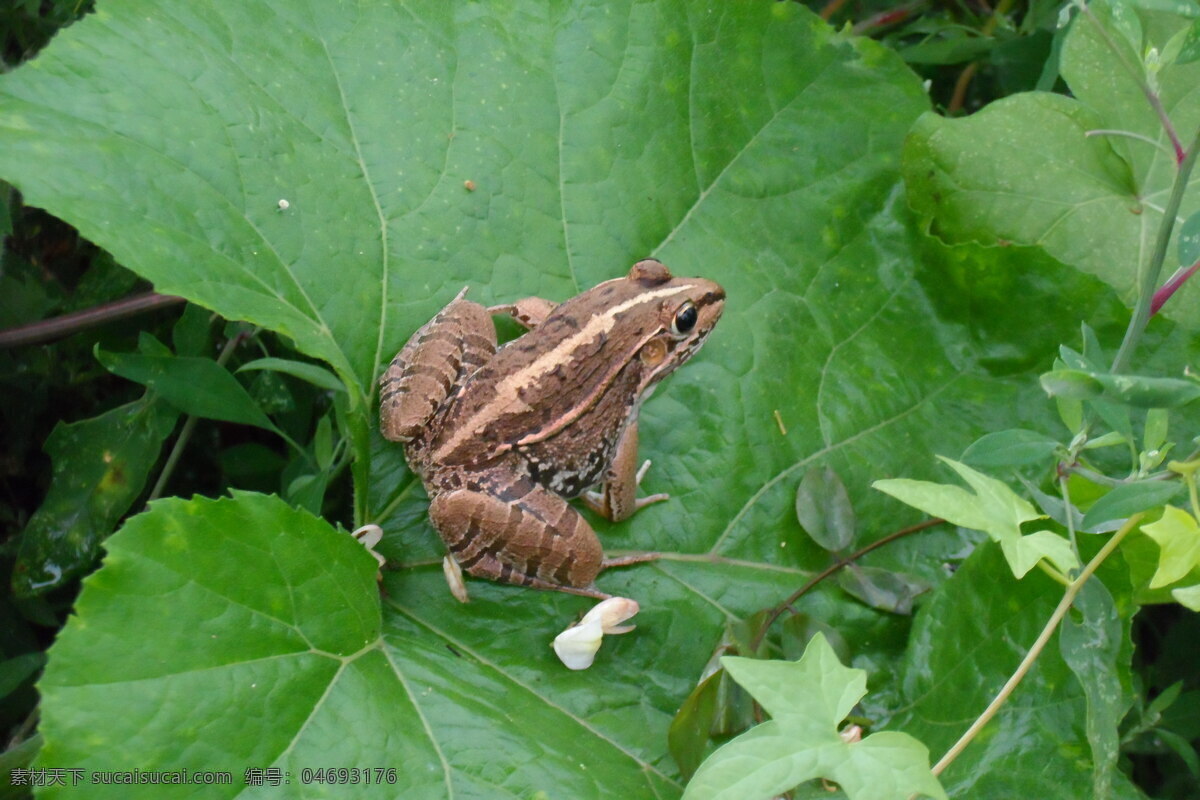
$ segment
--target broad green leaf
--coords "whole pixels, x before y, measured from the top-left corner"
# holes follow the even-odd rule
[[[917,793],[938,799],[947,797],[935,777],[929,772],[928,751],[919,741],[899,732],[879,732],[851,744],[839,737],[839,725],[866,692],[866,671],[844,667],[822,634],[815,634],[800,661],[790,662],[727,657],[721,659],[722,665],[759,703],[773,718],[718,749],[699,769],[684,792],[684,800],[769,798],[819,776],[838,783],[850,800],[901,799]]]
[[[1005,484],[956,461],[940,456],[940,460],[954,469],[971,488],[969,492],[957,486],[907,479],[887,479],[874,482],[873,487],[933,516],[942,518],[953,524],[983,531],[1000,544],[1015,576],[1021,578],[1044,557],[1065,573],[1078,566],[1078,561],[1068,542],[1058,535],[1045,531],[1021,535],[1020,524],[1042,517],[1027,501],[1017,495]]]
[[[962,460],[977,467],[989,468],[1016,466],[1038,463],[1047,463],[1059,443],[1049,437],[1039,433],[1023,429],[1013,429],[988,434],[971,444],[963,454]]]
[[[1113,780],[1116,775],[1120,741],[1118,727],[1131,704],[1131,699],[1123,690],[1119,676],[1122,671],[1129,673],[1128,664],[1118,664],[1121,652],[1122,625],[1111,595],[1099,579],[1093,578],[1086,583],[1072,604],[1083,618],[1078,622],[1069,614],[1063,619],[1059,637],[1060,653],[1077,678],[1084,691],[1087,702],[1087,737],[1091,750],[1093,773],[1092,797],[1098,800],[1111,797]]]
[[[1041,384],[1049,395],[1081,399],[1103,398],[1131,406],[1147,408],[1172,408],[1190,403],[1200,398],[1200,384],[1190,380],[1129,375],[1114,375],[1106,373],[1093,373],[1080,370],[1054,370],[1041,376]]]
[[[904,170],[912,202],[938,235],[951,242],[1016,243],[1037,246],[1063,262],[1101,278],[1131,303],[1138,277],[1147,266],[1175,169],[1175,151],[1138,81],[1149,79],[1142,65],[1143,49],[1132,44],[1133,39],[1161,51],[1169,38],[1193,23],[1189,19],[1160,11],[1138,11],[1118,2],[1116,15],[1104,2],[1091,2],[1086,12],[1076,14],[1062,48],[1061,69],[1074,97],[1029,92],[996,101],[967,118],[947,120],[930,113],[920,119],[905,147]],[[1193,89],[1200,78],[1200,63],[1166,64],[1153,75],[1173,124],[1186,142],[1200,123],[1200,98]],[[1200,289],[1189,283],[1162,311],[1185,324],[1195,325]],[[1185,219],[1200,209],[1200,194],[1186,195],[1180,217]],[[1176,265],[1168,263],[1163,277]]]
[[[336,391],[345,391],[345,385],[326,369],[316,365],[292,359],[285,359],[273,357],[266,357],[251,361],[240,366],[237,371],[242,372],[257,370],[271,370],[285,373],[306,381],[320,388]]]
[[[379,598],[374,579],[375,563],[351,537],[273,497],[243,493],[223,500],[159,500],[108,540],[104,567],[86,580],[73,616],[51,649],[49,665],[41,680],[43,748],[36,763],[43,765],[73,764],[84,769],[153,770],[219,768],[235,772],[236,787],[203,786],[198,796],[231,796],[245,792],[244,769],[282,766],[298,778],[300,768],[318,764],[408,764],[388,796],[404,789],[444,788],[441,775],[414,768],[424,759],[436,764],[438,755],[412,718],[412,701],[380,635]],[[91,786],[94,797],[156,796],[159,786]],[[369,699],[373,714],[357,716],[352,732],[344,726],[346,711]],[[71,734],[80,728],[90,732],[86,739]]]
[[[1168,505],[1164,510],[1162,518],[1156,522],[1142,526],[1142,531],[1159,545],[1160,551],[1158,567],[1149,585],[1151,589],[1163,587],[1180,580],[1200,563],[1200,526],[1192,515],[1184,510]]]
[[[1014,582],[997,547],[986,541],[954,574],[923,601],[916,614],[903,667],[901,693],[879,723],[890,729],[902,730],[926,743],[933,757],[943,755],[993,699],[1034,643],[1062,595],[1063,587],[1040,573]],[[1039,800],[1075,800],[1091,796],[1094,771],[1086,728],[1086,693],[1053,642],[1043,651],[1005,706],[939,777],[950,797],[971,798],[1035,797]],[[1114,797],[1129,800],[1145,798],[1122,773],[1113,773]],[[1117,607],[1124,616],[1133,609],[1122,600]]]
[[[52,483],[46,497],[21,534],[12,587],[19,596],[38,594],[63,585],[91,567],[99,554],[101,541],[111,532],[142,491],[150,471],[158,459],[162,444],[174,427],[179,414],[149,392],[143,398],[88,420],[58,425],[44,446],[53,463]]]
[[[96,347],[96,358],[111,372],[151,388],[164,399],[182,412],[204,418],[251,425],[273,431],[277,430],[271,421],[232,374],[212,359],[196,357],[177,357],[170,355],[143,355],[128,353],[121,354],[106,352]]]
[[[1084,516],[1081,524],[1084,529],[1089,529],[1104,522],[1126,518],[1136,513],[1161,506],[1179,494],[1184,488],[1179,481],[1143,481],[1115,487],[1092,505]]]
[[[830,467],[814,468],[806,472],[799,485],[796,496],[796,514],[805,531],[822,547],[831,552],[837,552],[850,547],[854,542],[856,523],[854,514],[845,486],[835,471]]]

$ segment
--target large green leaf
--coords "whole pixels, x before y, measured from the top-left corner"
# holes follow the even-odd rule
[[[146,0],[105,0],[98,13],[66,31],[36,60],[0,79],[0,173],[163,290],[290,335],[302,352],[326,360],[360,400],[401,342],[466,283],[483,302],[537,294],[559,301],[653,253],[682,274],[704,274],[728,287],[727,313],[706,348],[642,409],[642,451],[654,461],[645,489],[673,494],[624,525],[595,524],[610,549],[657,549],[662,561],[600,576],[602,589],[639,600],[638,631],[607,641],[590,671],[568,674],[548,643],[588,602],[473,581],[468,607],[448,595],[439,564],[444,549],[426,522],[423,493],[404,468],[400,449],[372,433],[368,515],[387,531],[380,549],[399,567],[384,577],[383,643],[337,662],[321,654],[246,663],[280,685],[268,698],[282,723],[318,712],[286,758],[290,767],[403,765],[413,794],[458,796],[672,797],[683,789],[665,744],[670,719],[706,664],[725,622],[780,601],[828,559],[796,522],[795,491],[807,469],[831,465],[844,480],[864,542],[916,520],[916,514],[866,487],[876,477],[930,477],[933,453],[956,454],[988,428],[1052,428],[1034,376],[1083,313],[1115,314],[1105,288],[1031,250],[944,249],[915,230],[898,185],[898,151],[909,125],[928,104],[918,81],[893,54],[869,42],[835,34],[797,4],[650,2],[383,3],[217,0],[166,7]],[[114,578],[105,567],[87,586],[73,637],[105,629],[108,646],[57,648],[50,674],[74,677],[71,690],[98,692],[155,663],[127,653],[157,653],[163,620],[213,621],[197,628],[236,643],[258,631],[235,602],[194,595],[224,569],[268,593],[302,585],[250,553],[192,559],[177,568],[189,591],[158,595],[124,570],[133,550],[116,541]],[[186,757],[213,769],[270,765],[272,733],[253,759],[228,757],[225,710],[250,692],[242,682],[200,686],[215,675],[185,670],[163,677],[162,719],[220,720],[220,725],[158,725],[160,739],[128,735],[121,714],[91,716],[63,690],[46,694],[44,766],[77,766],[95,737],[118,743],[146,769]],[[970,539],[947,529],[914,536],[871,555],[868,566],[900,569],[936,585]],[[271,521],[284,511],[241,496],[215,524],[193,520],[212,546],[240,541],[247,507]],[[289,706],[287,684],[271,668],[315,664]],[[203,657],[210,639],[188,639],[173,665]],[[163,504],[133,527],[143,532],[174,508]],[[328,527],[300,515],[307,536],[328,537]],[[112,745],[88,763],[123,764]],[[281,553],[308,544],[279,532]],[[322,792],[293,776],[293,795]],[[319,704],[314,687],[346,688]],[[112,580],[126,595],[100,591]]]
[[[898,712],[887,723],[888,729],[905,731],[926,743],[935,758],[948,749],[995,696],[1031,646],[1060,598],[1063,587],[1037,572],[1017,582],[1007,571],[999,547],[989,542],[976,551],[950,579],[939,588],[917,614],[905,663]],[[1119,715],[1113,707],[1094,710],[1096,740],[1106,742],[1089,748],[1087,698],[1099,703],[1092,688],[1084,689],[1079,678],[1091,678],[1097,665],[1081,663],[1103,659],[1121,681],[1128,681],[1128,662],[1118,660],[1114,652],[1077,654],[1076,673],[1064,662],[1056,647],[1047,647],[1000,712],[940,777],[951,797],[1000,798],[1027,796],[1056,800],[1091,797],[1094,776],[1101,776],[1115,798],[1143,797],[1109,761]],[[1101,647],[1093,630],[1071,631],[1072,641],[1093,648]],[[1103,762],[1093,770],[1092,758],[1103,756]],[[1120,700],[1104,696],[1103,703],[1118,704]],[[1116,648],[1107,640],[1104,648]]]
[[[1077,13],[1062,49],[1061,70],[1075,98],[1045,93],[1025,93],[997,101],[967,119],[950,120],[928,113],[919,120],[905,148],[905,173],[914,206],[932,221],[933,230],[950,242],[1015,243],[1039,246],[1061,261],[1098,276],[1131,301],[1139,273],[1148,265],[1175,171],[1175,152],[1167,133],[1138,83],[1152,80],[1142,58],[1153,47],[1161,54],[1168,37],[1192,24],[1189,18],[1123,6],[1122,15],[1137,21],[1146,41],[1131,45],[1105,2],[1092,2],[1087,13]],[[1155,76],[1163,105],[1185,146],[1200,125],[1200,62],[1165,65]],[[1165,314],[1194,326],[1200,304],[1200,289],[1193,280],[1162,309]],[[1194,190],[1184,199],[1180,221],[1200,208],[1200,198]],[[1173,272],[1175,248],[1170,248],[1162,280]],[[1191,186],[1200,180],[1193,172]]]

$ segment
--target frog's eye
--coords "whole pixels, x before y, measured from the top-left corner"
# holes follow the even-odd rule
[[[671,334],[678,336],[685,336],[694,328],[698,320],[698,312],[695,306],[691,301],[686,301],[676,312],[671,327]]]

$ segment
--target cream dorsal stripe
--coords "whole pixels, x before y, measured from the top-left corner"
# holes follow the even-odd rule
[[[626,301],[610,308],[602,314],[595,315],[577,332],[568,337],[551,350],[540,356],[524,368],[515,372],[501,380],[496,387],[496,395],[511,398],[514,405],[523,404],[517,393],[518,388],[535,383],[562,362],[564,355],[570,353],[599,336],[609,333],[615,324],[617,316],[640,305],[683,293],[694,287],[694,283],[683,283],[641,293]],[[493,422],[506,410],[502,404],[492,403],[458,427],[454,434],[438,450],[438,456],[450,453],[465,442],[476,439],[488,425]]]

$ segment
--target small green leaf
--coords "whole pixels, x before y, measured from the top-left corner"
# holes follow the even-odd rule
[[[850,564],[838,574],[838,582],[841,588],[868,606],[892,613],[904,615],[911,614],[915,597],[929,589],[929,585],[914,576],[875,567],[863,567],[856,564]]]
[[[199,357],[209,351],[213,315],[211,311],[192,303],[186,303],[180,317],[172,328],[172,341],[177,355]]]
[[[1059,647],[1061,655],[1078,679],[1087,700],[1086,732],[1092,755],[1093,771],[1093,798],[1110,798],[1119,753],[1120,737],[1117,729],[1132,701],[1122,690],[1119,674],[1129,666],[1120,664],[1122,625],[1111,595],[1100,580],[1093,579],[1086,582],[1073,602],[1082,618],[1079,622],[1069,613],[1063,620],[1059,635]]]
[[[1083,399],[1101,396],[1104,386],[1089,373],[1073,369],[1062,369],[1044,373],[1039,379],[1042,386],[1049,396],[1076,399]]]
[[[1084,516],[1081,527],[1090,528],[1108,521],[1127,518],[1133,514],[1163,505],[1181,492],[1184,488],[1179,481],[1143,481],[1117,486],[1094,503]]]
[[[345,385],[330,371],[317,365],[296,360],[271,357],[266,357],[251,361],[239,367],[238,372],[257,370],[269,370],[286,373],[323,389],[339,392],[345,392]]]
[[[1116,431],[1109,431],[1109,432],[1088,440],[1083,446],[1083,450],[1090,450],[1101,449],[1126,444],[1128,440],[1125,435]]]
[[[1074,398],[1055,396],[1056,406],[1060,418],[1070,433],[1074,434],[1082,430],[1083,420],[1083,414],[1082,401]]]
[[[327,414],[318,421],[313,441],[314,455],[318,466],[323,470],[328,470],[333,461],[333,440],[331,414]]]
[[[686,698],[671,723],[668,733],[668,747],[685,780],[691,778],[702,762],[709,742],[710,732],[717,714],[719,684],[725,677],[724,670],[718,670],[699,683]]]
[[[929,514],[945,519],[953,524],[986,532],[991,538],[999,542],[1016,578],[1022,577],[1044,556],[1062,571],[1067,572],[1078,567],[1078,560],[1065,539],[1047,530],[1024,536],[1020,532],[1020,524],[1042,517],[1027,501],[1017,495],[1004,483],[980,473],[961,463],[939,456],[941,460],[955,470],[974,489],[973,493],[956,486],[904,479],[876,480],[873,487]]]
[[[1102,398],[1130,406],[1148,408],[1171,408],[1181,406],[1200,398],[1200,385],[1193,381],[1179,379],[1089,372],[1073,369],[1045,372],[1040,379],[1042,387],[1049,395],[1083,399]]]
[[[1197,19],[1188,30],[1178,55],[1175,60],[1176,64],[1185,64],[1200,60],[1200,19]],[[1189,218],[1189,222],[1193,218]]]
[[[155,356],[109,353],[96,346],[95,353],[97,358],[109,371],[153,389],[167,401],[185,413],[205,418],[255,426],[274,432],[278,431],[271,421],[254,402],[246,390],[231,373],[210,359],[193,357]]]
[[[1151,589],[1163,587],[1180,580],[1200,563],[1200,526],[1187,511],[1169,505],[1165,508],[1162,518],[1156,522],[1142,526],[1142,531],[1161,547],[1158,567],[1149,585]]]
[[[1172,589],[1171,593],[1177,602],[1193,611],[1200,611],[1200,584]]]
[[[70,424],[58,424],[44,446],[54,465],[50,490],[21,535],[13,581],[16,594],[29,597],[62,585],[91,566],[102,543],[141,493],[164,443],[174,427],[179,414],[172,408],[149,394],[140,400],[119,407],[97,417]]]
[[[805,531],[824,549],[831,552],[843,551],[854,542],[856,524],[855,516],[845,486],[836,472],[830,467],[818,468],[814,467],[806,472],[797,490],[795,504],[797,517]]]
[[[1037,432],[1021,429],[1012,429],[987,434],[969,446],[963,454],[962,461],[978,467],[1007,467],[1046,462],[1059,445],[1057,441]]]
[[[929,769],[928,750],[918,740],[899,732],[877,732],[856,743],[847,742],[839,735],[838,727],[866,692],[866,671],[843,666],[822,634],[816,634],[798,662],[768,661],[738,657],[722,657],[721,664],[773,717],[720,748],[702,764],[684,792],[684,800],[750,800],[773,797],[810,779],[821,778],[837,782],[850,800],[903,800],[917,793],[944,800],[947,795]]]
[[[45,664],[46,658],[45,653],[38,651],[33,651],[20,654],[0,661],[0,699],[6,697],[28,679]]]

